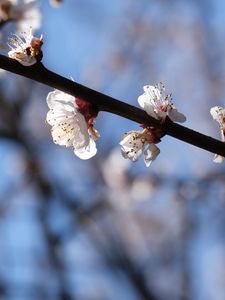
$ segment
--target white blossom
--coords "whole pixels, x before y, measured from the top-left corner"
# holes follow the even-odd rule
[[[219,106],[215,106],[210,109],[210,114],[212,115],[213,119],[217,121],[219,123],[220,127],[221,139],[223,143],[225,140],[225,109]],[[222,163],[224,159],[224,157],[217,154],[215,154],[214,157],[213,161],[216,163]]]
[[[138,98],[138,102],[141,107],[152,117],[163,122],[164,122],[166,117],[168,116],[172,121],[177,122],[183,122],[187,119],[186,118],[182,113],[178,112],[178,111],[172,102],[172,98],[171,94],[165,94],[165,89],[162,83],[160,82],[155,86],[147,85],[143,87],[144,93],[140,96]]]
[[[37,1],[35,0],[23,0],[19,1],[15,0],[0,0],[0,20],[1,22],[12,21],[16,21],[17,23],[17,28],[18,32],[22,32],[26,30],[27,30],[28,27],[32,27],[35,30],[39,28],[41,23],[41,14],[39,9],[37,5]]]
[[[43,37],[37,38],[33,36],[32,31],[31,29],[28,34],[26,33],[21,34],[21,37],[17,35],[14,35],[12,39],[11,37],[9,40],[9,47],[12,49],[8,52],[8,56],[13,59],[15,59],[25,66],[30,66],[36,63],[42,59],[42,54],[41,47],[43,43]]]
[[[147,167],[150,166],[151,162],[154,161],[160,152],[160,150],[155,144],[151,142],[149,129],[148,130],[147,128],[142,131],[132,131],[125,133],[119,144],[121,145],[121,152],[124,158],[127,158],[134,162],[137,161],[142,154],[144,155],[144,161]]]
[[[73,147],[75,155],[82,159],[88,159],[92,157],[96,154],[97,150],[95,142],[96,139],[99,138],[99,134],[96,129],[92,126],[88,125],[87,121],[84,115],[79,112],[79,108],[76,103],[76,98],[59,90],[54,91],[49,93],[47,97],[47,103],[50,109],[50,110],[47,114],[47,121],[52,127],[51,131],[54,143],[55,143],[61,146],[69,147]]]

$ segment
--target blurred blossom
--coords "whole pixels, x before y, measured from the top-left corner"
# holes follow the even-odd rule
[[[102,165],[102,171],[104,179],[107,185],[111,188],[121,188],[125,187],[128,183],[128,177],[127,177],[130,164],[130,161],[122,159],[120,151],[116,148],[115,148],[104,161]]]
[[[154,186],[151,180],[147,178],[136,178],[133,182],[133,183],[131,187],[131,197],[132,197],[134,201],[143,201],[150,200],[152,196],[154,190]]]
[[[17,25],[17,29],[19,33],[20,32],[26,31],[31,27],[35,30],[39,28],[40,27],[41,19],[41,14],[39,9],[37,5],[37,1],[35,0],[25,0],[21,1],[13,0],[1,0],[0,5],[0,21],[3,22],[12,21],[16,21]]]

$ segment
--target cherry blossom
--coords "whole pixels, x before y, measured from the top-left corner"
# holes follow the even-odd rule
[[[25,66],[30,66],[36,63],[42,59],[42,53],[41,49],[43,42],[43,37],[38,38],[33,36],[32,34],[32,30],[30,30],[28,34],[24,32],[21,36],[15,35],[14,34],[13,38],[9,39],[9,46],[11,49],[8,53],[9,58],[15,59]]]
[[[47,114],[47,121],[52,127],[51,131],[54,143],[55,143],[61,146],[69,147],[73,147],[75,155],[82,159],[88,159],[92,157],[96,154],[97,150],[95,142],[100,136],[97,130],[93,126],[94,119],[97,115],[96,111],[92,108],[90,104],[83,100],[70,95],[58,90],[49,93],[47,97],[47,103],[50,109],[50,110]]]
[[[225,140],[225,109],[219,106],[215,106],[210,109],[210,114],[212,115],[213,119],[219,123],[220,127],[221,139],[223,143]],[[216,163],[222,163],[224,159],[224,157],[217,154],[215,154],[214,157],[213,161]]]
[[[178,112],[178,111],[172,102],[172,98],[171,94],[165,94],[165,89],[162,83],[160,82],[155,86],[147,85],[143,87],[144,93],[140,96],[138,98],[138,102],[141,107],[152,117],[163,122],[164,122],[166,117],[168,116],[172,121],[177,122],[183,122],[187,119],[186,118],[182,113]]]
[[[121,145],[121,152],[124,158],[127,158],[134,162],[138,160],[142,154],[143,156],[144,154],[144,161],[147,167],[150,166],[151,162],[154,161],[160,152],[160,149],[153,143],[154,139],[154,137],[152,134],[151,130],[147,128],[146,128],[142,131],[132,131],[125,133],[121,140],[119,144]]]

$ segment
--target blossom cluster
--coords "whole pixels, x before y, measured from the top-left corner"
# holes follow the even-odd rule
[[[144,161],[146,166],[150,166],[151,162],[154,161],[160,152],[160,149],[154,144],[160,142],[160,138],[164,135],[164,132],[158,128],[150,127],[143,126],[145,130],[141,131],[131,131],[127,133],[123,137],[120,142],[122,155],[127,158],[133,161],[137,161],[141,155],[144,155]],[[171,94],[166,94],[164,85],[161,82],[154,86],[149,85],[143,86],[144,93],[138,97],[138,102],[141,107],[146,111],[148,115],[160,121],[160,123],[164,123],[167,118],[175,122],[184,122],[187,118],[181,113],[180,113],[172,102],[172,98]]]
[[[52,127],[52,135],[54,143],[62,146],[73,147],[75,155],[82,159],[86,159],[90,158],[96,154],[97,150],[95,142],[100,136],[98,132],[94,127],[94,121],[97,115],[97,112],[92,105],[81,99],[72,96],[57,90],[49,93],[47,97],[47,103],[50,109],[47,115],[47,121]],[[122,156],[136,162],[142,154],[146,165],[148,167],[161,151],[155,144],[160,142],[160,138],[164,135],[163,129],[142,125],[143,131],[132,131],[125,133],[120,142]],[[178,111],[171,101],[171,95],[165,95],[163,83],[160,83],[155,86],[145,86],[143,95],[138,98],[138,102],[146,111],[150,116],[164,123],[167,116],[173,121],[177,121],[181,122],[185,121],[185,116]]]

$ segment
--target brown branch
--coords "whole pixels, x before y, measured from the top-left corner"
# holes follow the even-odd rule
[[[96,91],[72,81],[61,76],[45,68],[41,62],[29,67],[26,67],[14,60],[0,54],[0,68],[4,69],[8,71],[25,77],[60,90],[72,95],[76,97],[80,97],[98,107],[98,110],[112,113],[131,120],[140,124],[151,126],[161,127],[168,135],[203,149],[220,155],[225,156],[225,144],[215,139],[168,120],[165,124],[161,124],[156,120],[145,113],[145,111],[133,106]]]

